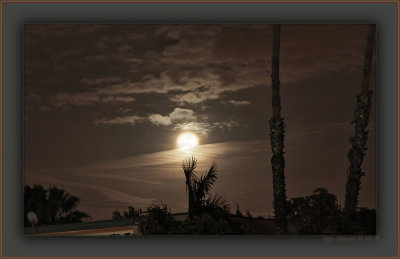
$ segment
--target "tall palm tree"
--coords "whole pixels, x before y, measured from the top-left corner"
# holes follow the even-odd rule
[[[271,146],[273,155],[271,159],[273,178],[274,202],[273,201],[276,224],[280,233],[285,233],[287,230],[287,207],[284,170],[285,166],[284,151],[284,129],[285,127],[284,120],[281,116],[280,89],[279,71],[280,45],[280,25],[273,25],[272,63],[272,70],[271,74],[272,84],[272,105],[273,117],[269,120],[270,128],[270,132]]]
[[[346,186],[345,207],[345,211],[350,213],[355,212],[357,208],[359,191],[360,190],[361,178],[364,174],[361,168],[365,154],[368,135],[367,125],[368,127],[371,105],[371,97],[373,93],[370,89],[370,78],[371,72],[373,51],[375,40],[375,25],[370,24],[368,32],[363,71],[363,77],[361,85],[361,90],[357,97],[357,106],[354,113],[354,118],[352,122],[355,126],[354,136],[349,139],[352,146],[348,153],[348,159],[350,164],[348,168],[348,174]]]

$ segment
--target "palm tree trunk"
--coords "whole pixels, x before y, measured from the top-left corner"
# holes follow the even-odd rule
[[[272,83],[272,103],[273,117],[269,120],[270,128],[270,132],[271,146],[273,155],[271,159],[273,178],[274,202],[275,221],[278,228],[279,233],[285,233],[287,229],[286,207],[287,207],[284,170],[285,165],[284,152],[284,120],[281,116],[281,109],[280,98],[279,63],[280,41],[280,25],[273,25],[272,63],[272,71],[271,75]]]
[[[367,45],[365,53],[365,58],[363,70],[363,76],[361,90],[357,97],[357,106],[354,113],[354,119],[351,123],[355,125],[355,130],[354,137],[350,137],[350,142],[352,146],[348,153],[348,159],[350,163],[348,170],[348,175],[346,187],[345,206],[345,211],[350,213],[356,211],[358,202],[358,197],[360,188],[361,178],[364,174],[361,168],[365,153],[368,134],[367,125],[368,127],[371,105],[371,97],[373,92],[369,89],[371,72],[373,51],[375,39],[375,25],[370,24],[367,39]]]
[[[189,177],[187,177],[186,180],[187,189],[188,193],[188,212],[190,217],[192,217],[193,216],[194,200],[193,188],[191,184],[191,178]]]

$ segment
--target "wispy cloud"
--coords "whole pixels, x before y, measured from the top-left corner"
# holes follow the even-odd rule
[[[176,124],[173,128],[173,130],[178,131],[176,130],[189,131],[194,131],[201,134],[206,134],[212,130],[211,124],[210,124],[206,122],[188,122],[186,123],[180,123]]]
[[[50,97],[49,99],[50,103],[56,107],[73,106],[85,106],[92,105],[100,101],[100,97],[95,93],[91,92],[87,92],[73,93],[73,94],[62,92],[64,93],[59,93]]]
[[[111,119],[104,119],[96,120],[95,123],[98,124],[109,124],[130,125],[132,126],[139,122],[143,121],[146,118],[140,116],[132,115],[133,116],[118,117]]]
[[[230,100],[227,102],[229,103],[236,106],[241,106],[250,105],[251,103],[250,101],[242,100],[244,101]]]
[[[103,84],[114,83],[122,81],[122,79],[118,77],[100,77],[98,78],[84,78],[80,80],[80,83],[84,85],[96,85]]]
[[[104,103],[121,102],[128,103],[133,102],[137,99],[136,98],[128,96],[104,96],[101,101]]]
[[[158,125],[168,126],[172,124],[172,122],[190,120],[195,120],[196,118],[194,111],[189,109],[175,108],[169,115],[165,116],[158,114],[152,114],[148,117],[151,123]]]

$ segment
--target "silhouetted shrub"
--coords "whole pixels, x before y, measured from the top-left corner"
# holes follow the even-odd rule
[[[338,207],[336,195],[330,194],[325,188],[318,188],[314,190],[312,195],[303,197],[293,198],[288,202],[288,221],[294,224],[295,227],[298,234],[311,234],[315,235],[322,234],[349,235],[376,235],[376,211],[373,209],[362,208],[351,214],[345,213]]]

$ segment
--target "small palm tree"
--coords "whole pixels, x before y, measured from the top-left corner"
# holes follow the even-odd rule
[[[194,188],[193,190],[194,181],[192,180],[196,179],[196,174],[195,170],[197,166],[197,161],[193,156],[183,161],[182,162],[182,168],[183,168],[186,180],[186,191],[188,194],[188,211],[190,216],[192,216],[192,210],[193,212],[195,198],[194,197]]]
[[[229,211],[230,207],[226,200],[222,196],[218,194],[211,195],[210,193],[211,189],[217,178],[217,165],[213,162],[209,170],[198,178],[196,170],[197,164],[197,160],[193,156],[187,159],[182,162],[182,167],[184,171],[186,179],[186,190],[188,194],[189,200],[189,207],[188,209],[190,218],[191,217],[196,214],[200,214],[208,210],[218,209],[222,209],[224,211]]]

